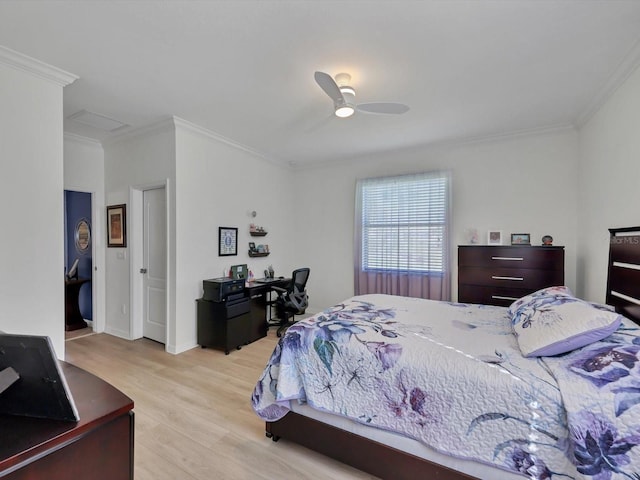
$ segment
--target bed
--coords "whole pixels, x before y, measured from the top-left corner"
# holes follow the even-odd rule
[[[555,287],[531,294],[508,308],[434,301],[382,295],[355,296],[291,327],[279,342],[253,392],[252,405],[257,414],[266,421],[267,436],[296,442],[382,478],[504,479],[547,478],[640,479],[640,329],[636,323],[640,318],[640,228],[611,230],[607,302],[612,308],[578,300],[564,287]]]

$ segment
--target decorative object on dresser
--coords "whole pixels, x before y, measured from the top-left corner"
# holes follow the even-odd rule
[[[491,230],[488,232],[487,239],[487,244],[490,245],[501,245],[502,243],[502,232],[500,231]]]
[[[546,287],[564,285],[564,247],[560,246],[458,246],[458,301],[462,303],[477,303],[502,306],[508,306],[514,301],[528,294]]]
[[[528,233],[512,233],[511,236],[511,245],[530,245],[531,243],[530,238],[530,234]]]
[[[551,246],[553,242],[553,237],[549,235],[544,235],[541,240],[542,240],[542,245],[549,246]]]

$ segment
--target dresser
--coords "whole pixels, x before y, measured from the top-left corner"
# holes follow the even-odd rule
[[[514,301],[521,297],[546,287],[564,285],[564,247],[560,246],[458,246],[458,301],[462,303],[476,303],[503,306],[508,306]]]
[[[103,380],[71,364],[61,362],[61,368],[76,404],[80,420],[72,422],[0,414],[0,478],[10,480],[31,480],[38,479],[57,480],[80,479],[103,480],[122,480],[133,479],[134,455],[134,425],[133,400]]]

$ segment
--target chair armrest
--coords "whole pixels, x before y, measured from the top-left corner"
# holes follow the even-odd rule
[[[275,286],[271,286],[271,289],[277,292],[284,293],[288,292],[286,291],[288,290],[280,287]]]

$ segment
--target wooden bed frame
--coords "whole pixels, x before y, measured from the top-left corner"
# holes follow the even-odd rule
[[[640,324],[640,227],[631,227],[627,228],[610,229],[610,245],[606,303],[615,307],[617,312]]]
[[[449,480],[469,480],[475,478],[380,443],[290,411],[286,416],[275,422],[266,422],[266,436],[276,441],[282,438],[306,447],[361,470],[381,478],[405,479],[410,480],[421,478]],[[606,299],[607,304],[614,306],[618,312],[640,325],[640,227],[609,229],[611,234]]]

